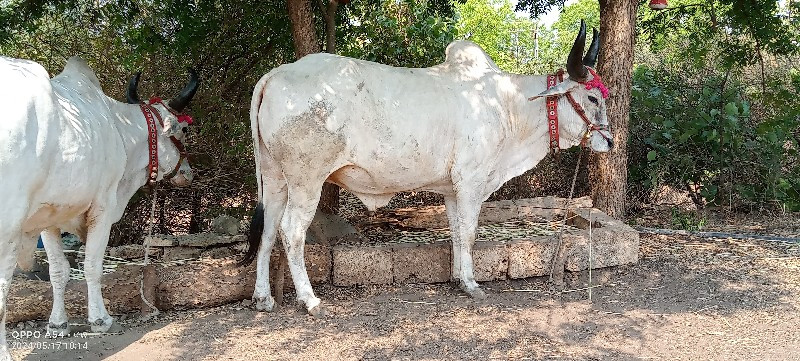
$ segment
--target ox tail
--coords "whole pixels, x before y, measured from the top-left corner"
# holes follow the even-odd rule
[[[239,262],[239,266],[245,266],[251,264],[255,259],[259,250],[264,226],[263,191],[263,179],[261,173],[261,143],[262,143],[259,126],[258,115],[267,82],[270,77],[269,73],[261,78],[257,83],[254,89],[251,101],[250,115],[252,136],[254,143],[254,153],[256,176],[258,203],[251,221],[248,238],[248,248],[244,256]]]
[[[245,266],[251,264],[255,259],[259,249],[264,226],[264,210],[263,205],[260,201],[256,207],[250,225],[248,237],[248,249],[244,256],[239,262],[239,266]]]

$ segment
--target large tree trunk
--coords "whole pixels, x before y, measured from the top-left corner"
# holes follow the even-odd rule
[[[318,42],[314,26],[314,19],[312,10],[310,0],[287,0],[287,6],[292,29],[296,60],[311,53],[316,53],[322,51]],[[326,183],[323,187],[322,193],[318,209],[328,213],[337,213],[339,205],[339,188],[335,185]],[[333,50],[331,45],[329,44],[330,50]],[[325,7],[321,11],[326,11]],[[336,32],[331,32],[334,36]],[[329,33],[329,42],[331,41]]]
[[[299,59],[308,54],[320,52],[320,46],[317,39],[313,21],[313,15],[311,7],[310,0],[287,0],[287,7],[292,29],[292,34],[295,51],[295,58]]]
[[[601,23],[600,27],[601,43],[598,65],[598,71],[610,91],[610,96],[606,101],[609,120],[613,131],[615,147],[609,153],[593,155],[590,162],[589,177],[592,198],[595,206],[613,217],[620,218],[624,217],[626,202],[627,170],[627,148],[631,95],[632,73],[634,54],[636,16],[638,4],[638,0],[599,0]]]

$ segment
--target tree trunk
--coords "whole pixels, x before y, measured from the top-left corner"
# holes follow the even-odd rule
[[[590,161],[589,178],[592,198],[595,206],[615,218],[622,218],[625,212],[627,177],[627,147],[635,37],[635,26],[638,0],[600,0],[600,34],[601,46],[598,63],[598,71],[610,91],[610,96],[606,101],[608,118],[612,128],[615,145],[611,152],[603,154],[593,154]]]
[[[295,51],[295,58],[299,59],[308,54],[320,52],[320,46],[317,40],[313,22],[313,15],[310,0],[287,0],[287,7],[292,29],[292,34]]]
[[[326,27],[325,31],[326,37],[326,44],[325,51],[332,54],[336,54],[336,11],[338,7],[338,0],[329,0],[326,7],[324,0],[318,0],[320,8],[323,12]]]
[[[322,51],[318,42],[314,26],[313,15],[310,0],[287,0],[287,6],[292,29],[292,34],[295,50],[296,60],[311,53],[316,53]],[[339,188],[335,185],[326,183],[323,187],[320,201],[318,209],[328,213],[337,213],[339,205]],[[331,33],[335,38],[335,31],[330,31],[328,37],[330,42]],[[335,20],[334,14],[326,14],[326,18],[329,16]],[[333,49],[329,42],[329,49]],[[323,6],[322,11],[327,11]],[[333,22],[326,21],[326,24]],[[335,4],[333,10],[335,12]]]

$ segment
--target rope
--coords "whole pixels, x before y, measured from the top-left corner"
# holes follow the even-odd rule
[[[790,243],[800,243],[800,238],[794,237],[788,237],[773,235],[745,234],[736,233],[714,232],[687,231],[683,230],[676,230],[633,226],[634,229],[641,233],[668,235],[676,235],[691,236],[703,238],[729,238],[743,240],[758,240],[771,242]]]
[[[150,241],[152,237],[155,223],[155,214],[157,199],[157,187],[152,187],[153,194],[147,236],[145,244],[143,267],[140,277],[139,288],[140,296],[142,300],[152,311],[149,316],[157,315],[160,312],[155,305],[148,301],[144,294],[143,286],[144,278],[144,270],[150,263],[149,257],[150,245]]]
[[[589,263],[588,276],[588,297],[590,303],[592,299],[592,285],[593,253],[592,232],[593,228],[592,213],[592,207],[589,210],[589,253],[588,265]]]
[[[556,261],[559,257],[557,256],[561,253],[561,249],[563,245],[563,231],[568,219],[574,195],[574,191],[580,167],[582,155],[582,151],[578,156],[574,174],[571,185],[569,196],[565,201],[564,209],[566,210],[563,221],[561,223],[558,232],[558,244],[551,261],[549,280],[552,284]]]

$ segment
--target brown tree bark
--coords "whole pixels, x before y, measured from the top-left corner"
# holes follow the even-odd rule
[[[593,154],[590,161],[589,178],[592,198],[595,206],[615,218],[623,218],[626,208],[627,166],[627,148],[635,38],[635,29],[638,0],[599,0],[601,22],[600,26],[601,46],[598,62],[598,71],[610,91],[610,96],[606,101],[608,117],[613,132],[615,145],[611,152],[603,154]]]
[[[328,0],[328,4],[326,5],[324,0],[318,0],[320,8],[323,12],[326,28],[325,27],[326,43],[325,51],[332,54],[336,54],[336,19],[335,15],[338,7],[338,0]]]
[[[320,52],[321,48],[318,42],[314,26],[314,19],[310,0],[287,0],[287,7],[292,29],[292,34],[295,51],[295,58],[299,59],[308,54]],[[323,187],[320,202],[318,206],[318,210],[334,214],[338,211],[339,205],[339,188],[335,185],[327,183]],[[324,17],[334,19],[326,23],[333,23],[333,31],[328,30],[329,52],[333,52],[335,46],[330,45],[330,37],[335,35],[335,19],[330,9],[322,7],[322,11],[328,11]],[[336,1],[330,1],[333,5],[332,11],[335,12],[336,6]]]
[[[310,0],[287,0],[287,8],[291,24],[291,28],[295,52],[296,59],[299,59],[308,54],[320,52],[320,46],[317,40],[316,33],[314,28],[313,17]]]

